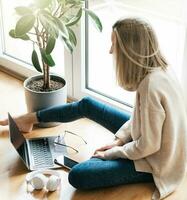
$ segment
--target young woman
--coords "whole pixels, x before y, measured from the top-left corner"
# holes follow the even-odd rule
[[[101,187],[106,187],[124,184],[144,182],[154,182],[157,188],[154,193],[152,199],[162,199],[174,191],[184,179],[185,175],[187,152],[187,119],[183,100],[178,83],[172,77],[169,72],[167,63],[160,51],[156,37],[150,25],[139,19],[130,18],[117,21],[113,26],[112,37],[112,45],[110,51],[114,56],[116,63],[116,75],[119,85],[126,90],[131,91],[136,91],[136,100],[132,116],[125,112],[102,103],[90,97],[86,97],[77,102],[42,110],[35,113],[29,113],[15,119],[20,129],[24,132],[28,132],[32,130],[33,124],[40,122],[67,122],[78,119],[82,117],[87,117],[99,123],[114,133],[116,138],[112,143],[97,149],[91,159],[73,167],[69,174],[69,182],[75,187],[79,189],[89,189]],[[1,125],[7,125],[7,120],[0,122]]]

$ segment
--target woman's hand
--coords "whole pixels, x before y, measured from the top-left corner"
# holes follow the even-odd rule
[[[105,159],[104,156],[104,151],[96,151],[92,157],[92,158],[96,158]]]
[[[118,138],[116,139],[112,142],[97,149],[95,151],[92,157],[95,157],[99,158],[104,159],[104,152],[107,150],[112,148],[116,146],[122,146],[124,143]]]
[[[32,131],[33,127],[34,124],[38,123],[37,116],[36,118],[36,113],[29,113],[25,114],[15,118],[14,119],[18,127],[21,132],[27,133]],[[6,120],[0,120],[0,125],[4,126],[8,125],[8,119],[4,119]]]

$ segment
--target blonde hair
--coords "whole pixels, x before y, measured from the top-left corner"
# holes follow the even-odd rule
[[[113,26],[113,32],[115,35],[116,39],[114,52],[116,61],[116,75],[118,84],[122,87],[127,90],[132,91],[136,90],[139,84],[144,77],[149,73],[157,68],[162,68],[164,71],[167,67],[167,63],[165,59],[161,54],[156,36],[151,26],[145,22],[139,19],[133,18],[128,18],[126,19],[118,20]]]

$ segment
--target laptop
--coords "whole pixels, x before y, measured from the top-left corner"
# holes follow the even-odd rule
[[[9,130],[9,134],[10,140],[14,148],[15,148],[26,167],[31,171],[36,170],[52,168],[57,168],[60,166],[67,167],[65,168],[71,169],[74,165],[78,164],[78,162],[73,160],[66,156],[63,156],[63,153],[61,152],[56,151],[54,143],[56,136],[47,137],[43,137],[27,139],[23,136],[14,120],[8,112]],[[60,162],[58,158],[58,157],[60,157]]]

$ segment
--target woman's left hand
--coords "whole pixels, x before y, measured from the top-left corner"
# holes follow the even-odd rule
[[[105,151],[95,151],[94,156],[93,154],[92,158],[96,158],[105,159],[104,154]]]

